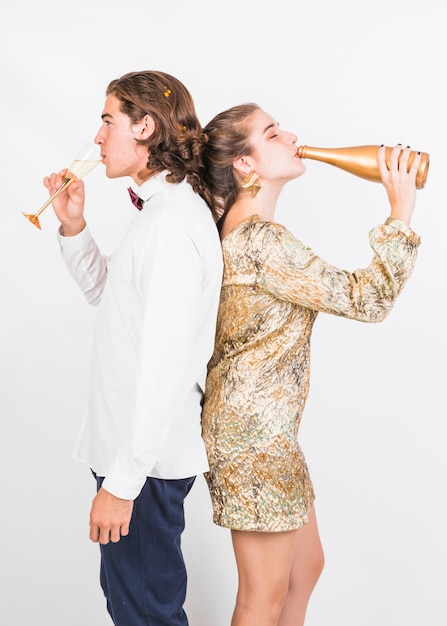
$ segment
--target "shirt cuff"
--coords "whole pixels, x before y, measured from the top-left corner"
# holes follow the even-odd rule
[[[59,227],[57,231],[57,236],[59,244],[61,251],[67,251],[83,249],[87,247],[90,242],[92,238],[89,230],[86,224],[81,232],[76,235],[72,236],[66,237],[62,234],[62,226]]]
[[[420,236],[415,233],[406,223],[399,219],[390,217],[386,219],[385,224],[394,228],[398,230],[404,234],[407,238],[413,244],[417,247],[419,246],[421,241]]]
[[[118,498],[126,500],[135,500],[140,493],[146,481],[147,477],[131,476],[125,476],[111,473],[105,477],[101,486],[106,490],[113,495]]]

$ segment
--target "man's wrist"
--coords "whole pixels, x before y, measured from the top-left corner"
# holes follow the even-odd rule
[[[61,223],[60,234],[65,237],[70,237],[78,235],[79,233],[83,231],[86,225],[86,221],[82,218],[81,220],[77,221],[72,221],[65,223]]]

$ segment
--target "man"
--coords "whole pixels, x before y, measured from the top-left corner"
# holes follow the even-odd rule
[[[186,592],[186,574],[180,543],[184,522],[183,502],[198,474],[209,469],[201,434],[200,418],[207,363],[212,353],[222,274],[222,254],[217,229],[211,211],[196,191],[200,186],[202,129],[191,96],[181,81],[163,72],[149,71],[129,73],[109,84],[99,132],[96,137],[108,178],[131,177],[135,188],[128,190],[138,208],[117,250],[108,259],[101,254],[84,221],[84,184],[76,181],[52,203],[61,225],[57,236],[67,267],[91,304],[99,305],[91,367],[91,385],[87,411],[76,448],[76,457],[89,464],[97,480],[97,493],[90,512],[90,539],[101,544],[101,583],[112,620],[118,626],[185,626],[188,622],[183,608]],[[61,184],[64,171],[48,176],[43,182],[52,194]]]

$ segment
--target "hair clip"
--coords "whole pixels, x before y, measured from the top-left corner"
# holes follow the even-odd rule
[[[164,91],[164,95],[167,99],[171,93],[171,90],[166,87],[166,90]]]

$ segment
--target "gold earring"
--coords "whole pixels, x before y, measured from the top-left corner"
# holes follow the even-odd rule
[[[247,190],[254,199],[261,187],[259,180],[259,175],[252,169],[247,176],[242,182],[241,185],[242,188]]]

